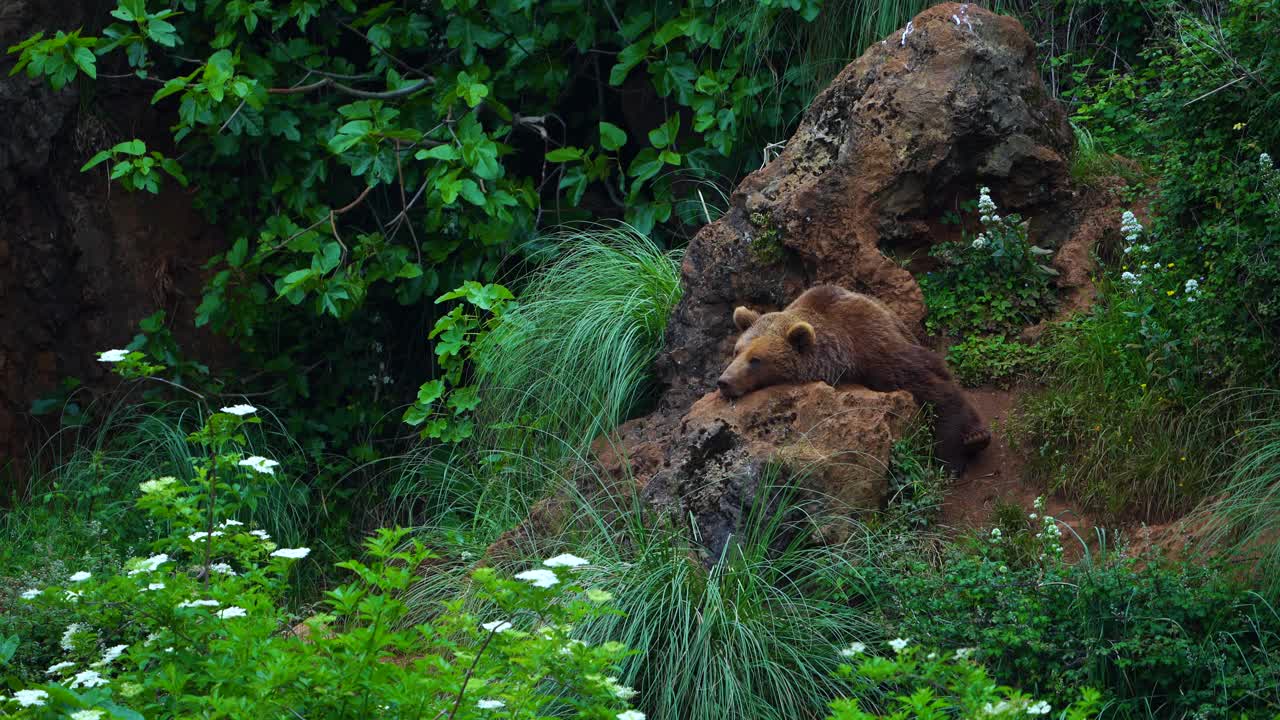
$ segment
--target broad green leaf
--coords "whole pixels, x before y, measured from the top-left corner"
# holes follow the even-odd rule
[[[601,141],[601,146],[605,149],[610,151],[619,149],[626,143],[627,139],[626,133],[616,125],[602,120],[599,124],[599,130]]]

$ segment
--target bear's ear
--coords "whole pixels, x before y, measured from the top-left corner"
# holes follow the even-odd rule
[[[760,317],[760,313],[752,310],[744,306],[739,306],[734,310],[733,319],[736,326],[740,331],[744,331],[751,327]]]
[[[787,340],[793,347],[800,351],[805,351],[813,347],[816,342],[816,334],[812,325],[806,322],[801,321],[795,323],[790,326],[787,332]]]

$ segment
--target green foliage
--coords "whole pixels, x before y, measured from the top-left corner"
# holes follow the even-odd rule
[[[476,350],[481,409],[490,423],[518,424],[516,436],[528,438],[531,434],[557,438],[552,444],[541,444],[548,454],[559,453],[564,445],[583,449],[597,436],[624,421],[646,392],[650,367],[660,348],[666,323],[680,296],[679,252],[667,252],[631,227],[587,227],[564,231],[547,239],[556,254],[554,260],[524,280],[518,306],[508,311]]]
[[[46,76],[54,90],[60,90],[78,75],[78,71],[95,80],[97,76],[97,58],[92,50],[99,42],[98,38],[81,37],[79,29],[68,34],[58,30],[53,37],[45,38],[43,32],[38,33],[25,41],[6,49],[9,54],[19,53],[19,59],[10,72],[10,77],[25,70],[28,76],[34,78]]]
[[[176,179],[185,186],[187,181],[178,163],[157,151],[148,152],[145,143],[136,139],[120,143],[109,149],[97,153],[80,169],[83,173],[109,160],[111,161],[110,179],[119,181],[129,191],[143,190],[155,194],[159,192],[161,170]]]
[[[1043,373],[1046,362],[1047,350],[1041,345],[1030,345],[999,335],[986,336],[974,335],[948,347],[947,362],[961,384],[967,387],[993,385],[1006,388],[1020,380],[1037,378]]]
[[[437,318],[414,310],[421,302],[470,279],[485,284],[545,250],[536,239],[546,226],[587,218],[619,218],[663,244],[714,218],[706,183],[729,184],[760,164],[763,147],[786,137],[817,90],[863,48],[904,23],[926,3],[821,4],[815,0],[744,0],[625,6],[519,0],[462,0],[404,5],[315,0],[286,3],[178,0],[158,8],[141,0],[119,0],[103,9],[101,36],[39,36],[13,48],[19,68],[60,88],[77,75],[155,83],[152,105],[171,119],[174,159],[136,150],[140,141],[130,140],[93,157],[130,188],[156,191],[169,176],[190,178],[194,199],[229,240],[212,260],[196,322],[230,336],[243,349],[250,392],[266,393],[314,459],[375,455],[370,437],[394,402],[438,374],[414,347],[388,341],[389,328],[430,328]]]
[[[932,526],[941,508],[948,478],[947,472],[933,457],[932,436],[926,423],[920,422],[892,445],[890,463],[887,473],[889,512],[885,519],[891,524],[896,520],[912,531],[924,530]]]
[[[604,676],[625,654],[617,642],[593,646],[569,641],[573,625],[598,615],[609,596],[575,582],[572,567],[585,561],[560,557],[512,581],[489,569],[472,574],[473,585],[499,614],[485,623],[455,602],[430,625],[406,625],[408,606],[399,598],[430,554],[401,530],[380,530],[365,541],[366,559],[338,563],[352,578],[328,590],[319,610],[300,625],[306,630],[280,632],[299,621],[285,606],[286,582],[295,561],[309,556],[310,548],[279,548],[266,533],[240,520],[260,502],[275,473],[275,462],[244,453],[245,429],[259,422],[252,408],[236,406],[210,416],[187,440],[200,449],[189,480],[163,476],[140,483],[137,504],[162,530],[149,545],[150,557],[134,557],[110,572],[77,571],[46,586],[25,589],[17,601],[59,610],[73,617],[59,641],[59,663],[17,681],[15,697],[4,700],[7,714],[22,718],[95,709],[117,718],[197,715],[276,718],[282,713],[313,717],[385,716],[480,718],[496,707],[515,718],[562,716],[599,719],[620,716],[631,690]]]
[[[437,298],[436,304],[456,300],[466,301],[438,319],[428,338],[435,341],[434,350],[441,373],[439,378],[423,383],[414,402],[406,411],[403,418],[406,423],[416,427],[425,424],[420,433],[421,437],[452,443],[469,438],[474,431],[474,422],[469,416],[480,402],[477,385],[467,383],[469,366],[483,361],[486,338],[499,326],[513,296],[505,287],[495,284],[485,285],[468,280],[463,286]]]
[[[1179,377],[1179,382],[1208,388],[1270,381],[1277,360],[1274,339],[1280,326],[1280,311],[1275,304],[1277,227],[1280,216],[1280,182],[1269,154],[1280,148],[1280,131],[1272,120],[1280,106],[1275,70],[1280,54],[1273,40],[1280,27],[1275,0],[1250,0],[1228,4],[1222,13],[1200,14],[1170,6],[1157,15],[1156,34],[1131,72],[1107,74],[1102,82],[1078,89],[1076,121],[1088,129],[1099,145],[1143,159],[1161,177],[1143,258],[1123,258],[1126,270],[1143,276],[1143,287],[1181,297],[1183,282],[1196,279],[1203,302],[1178,307],[1146,324],[1151,337],[1142,340],[1148,350],[1165,335],[1179,339],[1184,348],[1163,358],[1166,375]],[[1162,268],[1159,281],[1139,264]]]
[[[973,647],[974,656],[998,676],[1016,678],[1019,686],[1060,706],[1076,698],[1078,687],[1101,689],[1107,718],[1271,717],[1280,701],[1276,682],[1280,668],[1280,615],[1259,597],[1233,584],[1228,574],[1196,563],[1165,565],[1158,558],[1088,557],[1076,564],[1065,564],[1051,554],[1028,556],[1027,549],[1044,546],[1051,519],[1022,517],[1019,530],[980,538],[974,550],[956,546],[944,554],[941,569],[908,557],[869,580],[905,601],[886,607],[886,618],[893,633],[920,645],[946,648]]]
[[[984,668],[970,660],[974,648],[963,648],[951,653],[925,652],[901,638],[890,642],[895,655],[877,656],[866,655],[866,644],[858,643],[843,652],[856,660],[857,665],[842,665],[840,673],[866,694],[875,696],[874,700],[838,700],[832,703],[833,714],[827,720],[939,720],[952,717],[973,718],[1020,718],[1050,715],[1053,706],[1011,688],[997,685]],[[1099,692],[1084,689],[1079,700],[1051,715],[1066,720],[1085,720],[1096,717],[1100,704]]]
[[[940,266],[919,280],[930,313],[925,323],[929,332],[960,337],[983,333],[1009,334],[1046,317],[1057,304],[1052,281],[1057,272],[1046,263],[1053,251],[1031,245],[1027,240],[1027,227],[1017,215],[1001,217],[988,189],[982,187],[977,208],[983,231],[970,241],[937,245],[930,253]]]
[[[1102,283],[1101,294],[1090,313],[1052,328],[1045,340],[1049,366],[1045,391],[1025,397],[1011,423],[1012,438],[1028,457],[1028,477],[1055,491],[1060,491],[1094,512],[1115,516],[1124,514],[1159,520],[1189,509],[1216,486],[1213,476],[1221,445],[1232,436],[1234,408],[1200,406],[1198,388],[1172,383],[1162,373],[1162,355],[1146,351],[1138,343],[1143,336],[1144,315],[1131,307],[1126,291]],[[1167,296],[1153,307],[1166,307],[1174,302]]]

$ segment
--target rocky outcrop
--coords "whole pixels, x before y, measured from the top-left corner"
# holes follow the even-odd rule
[[[977,185],[988,184],[1002,210],[1033,218],[1032,237],[1038,244],[1059,247],[1072,204],[1068,160],[1075,142],[1061,107],[1047,94],[1035,67],[1034,44],[1017,21],[972,4],[944,4],[930,8],[844,69],[814,102],[780,156],[749,177],[733,192],[729,213],[695,235],[683,263],[684,296],[668,325],[665,350],[656,369],[668,389],[662,406],[666,412],[680,411],[710,388],[730,350],[734,331],[730,313],[737,304],[779,309],[808,287],[825,281],[879,297],[912,326],[918,326],[925,314],[921,293],[907,266],[930,245],[958,238],[959,228],[943,221],[966,201],[976,200]]]
[[[169,120],[148,105],[153,88],[135,80],[102,87],[92,106],[82,106],[74,83],[56,93],[44,82],[8,74],[17,56],[0,56],[0,477],[24,474],[28,452],[38,437],[30,410],[33,401],[56,389],[61,378],[77,377],[95,387],[108,370],[95,360],[94,351],[123,346],[136,334],[138,321],[159,309],[166,309],[186,350],[208,350],[210,339],[197,335],[190,325],[202,282],[200,267],[221,245],[222,239],[204,223],[181,188],[172,187],[158,197],[127,192],[107,182],[105,167],[84,175],[78,169],[94,152],[134,136],[164,148]],[[62,0],[16,0],[0,4],[0,47],[9,47],[35,32],[86,26],[105,17],[100,4]]]
[[[771,512],[777,496],[763,489],[781,484],[813,516],[836,516],[879,507],[884,499],[890,449],[917,408],[908,395],[818,384],[767,388],[727,404],[713,393],[715,379],[729,360],[736,335],[731,312],[740,303],[760,310],[781,308],[814,284],[831,283],[879,297],[912,328],[920,328],[926,307],[911,271],[932,244],[958,239],[962,228],[945,220],[987,184],[1003,212],[1031,218],[1030,234],[1035,243],[1057,249],[1068,241],[1079,216],[1068,170],[1074,139],[1063,112],[1046,91],[1036,71],[1034,45],[1019,22],[973,5],[945,4],[930,8],[844,69],[816,99],[780,156],[744,180],[731,196],[729,212],[697,233],[686,253],[682,270],[683,298],[671,317],[656,370],[666,389],[655,413],[621,427],[620,447],[604,454],[601,464],[616,471],[623,456],[650,505],[693,527],[713,559],[753,510]],[[833,540],[839,524],[831,524],[821,532]]]
[[[718,558],[732,536],[752,525],[747,519],[753,516],[764,523],[791,510],[824,520],[880,508],[887,491],[886,471],[894,441],[900,437],[917,408],[907,392],[879,393],[857,386],[835,388],[824,383],[768,387],[730,403],[714,392],[697,401],[679,423],[677,443],[669,446],[661,469],[649,477],[639,477],[648,504],[679,522],[691,518],[710,560]],[[824,541],[843,541],[846,525],[826,523],[817,530]]]

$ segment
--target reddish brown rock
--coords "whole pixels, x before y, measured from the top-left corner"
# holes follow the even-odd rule
[[[820,382],[801,385],[774,386],[750,393],[732,403],[713,392],[695,403],[680,422],[677,437],[660,439],[677,441],[667,446],[663,463],[649,474],[636,475],[648,503],[681,525],[691,519],[711,561],[718,557],[732,535],[741,533],[751,512],[776,513],[782,501],[811,517],[834,518],[880,508],[887,490],[886,474],[893,442],[901,436],[917,408],[906,392],[879,393],[857,386],[834,387]],[[846,525],[835,523],[822,525],[817,533],[826,541],[843,540]],[[635,448],[642,454],[648,449],[643,442]]]

